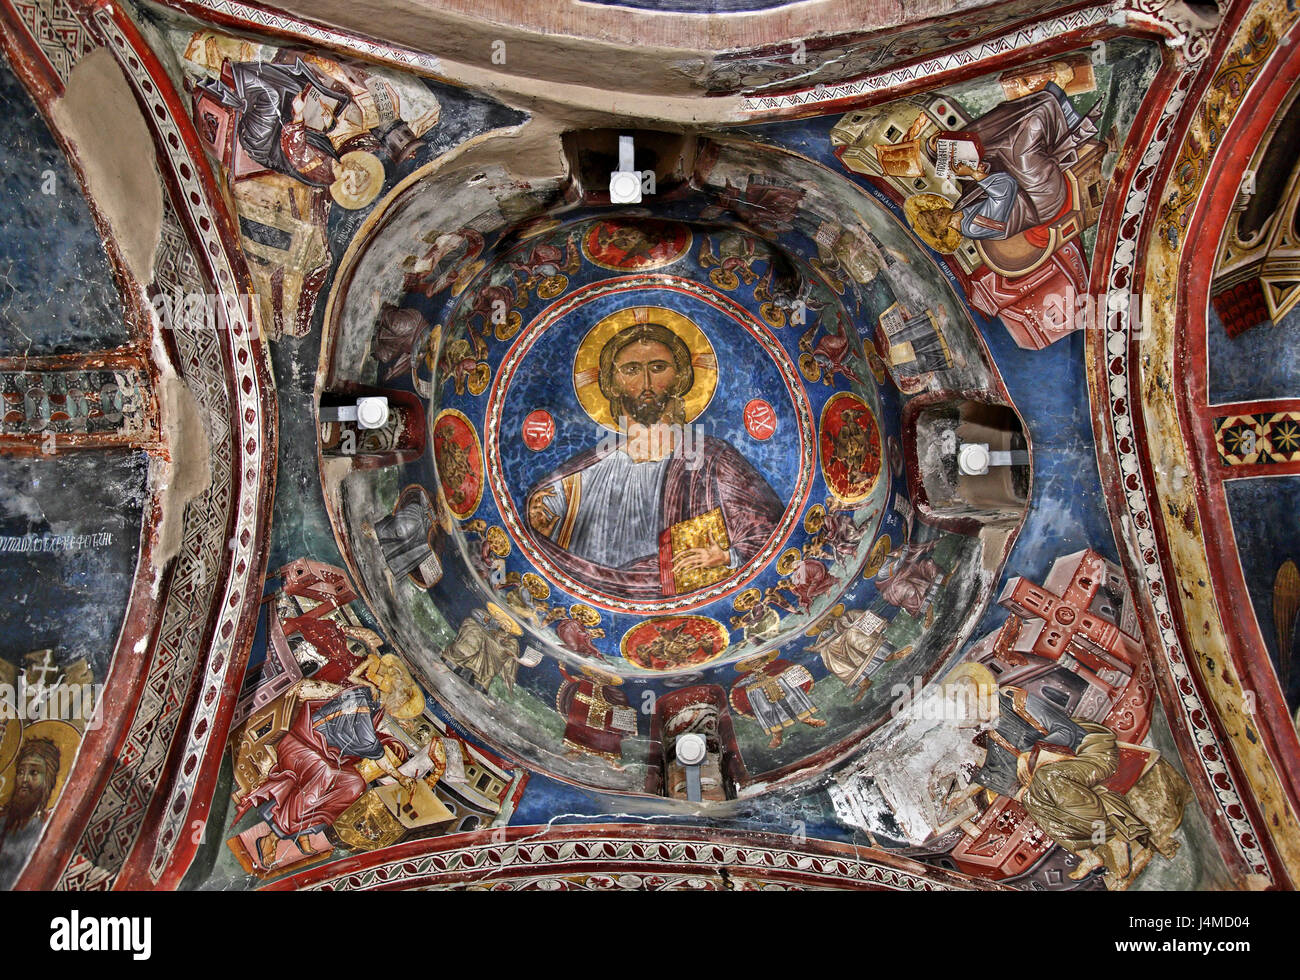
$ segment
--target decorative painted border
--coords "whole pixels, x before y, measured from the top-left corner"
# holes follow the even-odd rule
[[[134,366],[89,368],[45,369],[34,363],[29,367],[14,369],[0,368],[0,436],[61,436],[89,438],[103,445],[116,438],[125,444],[155,440],[156,408],[146,375]],[[42,390],[54,382],[64,390],[56,394],[46,392],[51,398],[51,409],[55,409],[54,398],[60,399],[60,414],[67,415],[68,399],[74,391],[81,392],[86,401],[86,414],[77,416],[79,429],[71,417],[62,419],[42,418],[38,427],[26,414],[24,400],[27,385],[38,380]],[[122,410],[118,412],[105,412],[101,399],[102,388],[114,385],[123,396]],[[11,410],[23,410],[18,418],[8,419]],[[116,422],[109,421],[108,415],[121,416]]]
[[[1227,466],[1241,466],[1261,464],[1282,464],[1300,461],[1300,412],[1281,412],[1236,416],[1216,417],[1213,422],[1216,447],[1221,463]]]
[[[1185,139],[1181,145],[1171,175],[1174,189],[1160,206],[1159,240],[1167,251],[1176,251],[1182,243],[1190,212],[1200,199],[1200,192],[1223,135],[1221,128],[1233,118],[1244,101],[1253,81],[1278,47],[1278,37],[1264,20],[1255,23],[1243,43],[1233,49],[1215,71],[1214,86],[1221,96],[1212,108],[1208,105],[1197,108],[1207,125],[1204,139]]]
[[[814,86],[772,96],[748,96],[741,99],[740,112],[753,114],[820,106],[846,99],[857,98],[943,73],[971,66],[977,63],[1024,50],[1055,39],[1064,34],[1104,25],[1124,9],[1120,2],[1110,2],[1022,25],[1014,31],[976,43],[949,53],[836,84]]]
[[[402,66],[427,74],[439,74],[443,71],[438,57],[331,29],[286,14],[236,0],[176,0],[171,5],[181,9],[187,9],[196,16],[209,15],[220,21],[235,21],[239,27],[247,29],[264,29],[283,35],[291,35],[300,40],[317,42],[330,47],[344,46],[365,57]]]
[[[997,886],[869,848],[809,840],[800,848],[789,838],[710,828],[711,840],[700,840],[700,828],[599,825],[576,828],[543,826],[517,827],[440,839],[435,850],[428,850],[429,841],[350,859],[276,882],[271,888],[328,891],[358,891],[403,888],[460,888],[478,890],[548,890],[634,888],[641,890],[815,888],[819,889],[920,891],[997,890]]]
[[[1205,195],[1172,222],[1162,219],[1146,248],[1148,290],[1159,299],[1139,351],[1148,376],[1141,390],[1143,411],[1163,431],[1178,425],[1183,439],[1165,448],[1157,441],[1149,454],[1165,463],[1150,473],[1160,495],[1162,546],[1181,569],[1179,596],[1198,678],[1216,709],[1213,721],[1241,776],[1251,784],[1248,801],[1280,887],[1293,887],[1300,878],[1300,742],[1246,583],[1226,493],[1226,481],[1294,473],[1300,465],[1283,461],[1228,466],[1217,456],[1214,417],[1265,417],[1299,410],[1296,399],[1262,399],[1211,406],[1205,359],[1213,266],[1196,258],[1217,252],[1234,202],[1233,195]],[[1300,53],[1295,42],[1300,11],[1284,0],[1259,0],[1236,10],[1217,47],[1217,63],[1192,112],[1176,165],[1164,178],[1164,200],[1177,209],[1182,188],[1192,181],[1203,187],[1236,187],[1300,78]],[[1172,226],[1180,232],[1176,239],[1164,233]],[[1260,60],[1261,47],[1275,52]]]
[[[75,63],[99,45],[65,0],[11,0],[10,6],[45,57],[50,67],[61,82],[65,85]]]
[[[1111,504],[1118,531],[1136,545],[1134,557],[1147,587],[1147,597],[1156,615],[1155,628],[1148,631],[1173,681],[1177,701],[1165,697],[1166,709],[1177,708],[1180,722],[1198,751],[1197,759],[1217,800],[1220,818],[1229,830],[1232,849],[1251,872],[1275,880],[1268,858],[1260,844],[1261,835],[1248,810],[1235,773],[1228,764],[1211,720],[1217,715],[1196,684],[1176,628],[1169,598],[1177,578],[1165,569],[1153,528],[1162,520],[1154,490],[1143,471],[1131,406],[1140,400],[1141,365],[1135,354],[1142,325],[1136,311],[1130,310],[1137,281],[1146,215],[1159,172],[1166,163],[1165,154],[1193,85],[1202,75],[1205,46],[1197,45],[1201,58],[1187,61],[1179,68],[1145,151],[1129,181],[1116,223],[1117,235],[1113,249],[1094,263],[1094,276],[1099,268],[1106,273],[1099,292],[1104,296],[1104,376],[1094,379],[1098,389],[1104,388],[1104,422],[1109,428],[1121,483],[1122,507]]]
[[[259,527],[259,503],[273,480],[275,438],[263,413],[262,397],[270,377],[263,374],[260,327],[252,315],[252,304],[227,304],[225,328],[220,334],[229,350],[228,362],[210,342],[206,358],[193,348],[185,367],[199,378],[208,371],[203,390],[210,405],[219,401],[214,390],[216,364],[221,364],[233,439],[213,444],[229,461],[235,499],[228,501],[235,525],[225,547],[230,571],[220,595],[217,618],[204,631],[207,642],[196,698],[192,706],[184,748],[171,773],[173,779],[160,825],[156,828],[149,877],[157,884],[187,826],[188,813],[197,802],[206,810],[207,800],[195,800],[198,781],[214,733],[220,732],[214,756],[219,760],[233,699],[222,693],[237,688],[243,669],[235,670],[237,642],[245,639],[239,626],[260,603],[265,527]],[[216,288],[227,294],[246,292],[247,273],[240,258],[231,255],[217,230],[221,226],[210,200],[209,189],[198,180],[207,162],[187,151],[173,111],[147,69],[139,35],[128,40],[117,12],[100,8],[94,15],[142,103],[151,111],[146,115],[166,146],[186,222],[207,254],[204,260]],[[197,330],[193,339],[195,346],[213,336]],[[218,708],[224,708],[225,724],[218,724]]]

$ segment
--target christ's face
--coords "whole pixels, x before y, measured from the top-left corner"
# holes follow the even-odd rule
[[[623,349],[614,359],[613,383],[628,415],[634,421],[647,425],[660,421],[678,384],[678,372],[670,349],[660,341],[640,340]]]

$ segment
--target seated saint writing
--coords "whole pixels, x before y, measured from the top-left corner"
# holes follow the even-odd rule
[[[954,251],[962,236],[973,239],[1004,239],[1026,232],[1035,244],[1046,245],[1045,226],[1065,216],[1079,202],[1073,201],[1065,170],[1076,162],[1083,143],[1098,133],[1093,118],[1079,116],[1060,86],[1050,81],[1042,91],[1003,103],[969,124],[960,136],[978,140],[979,164],[958,163],[953,169],[957,175],[975,181],[954,205],[920,211],[916,217],[917,229],[929,243],[941,242],[943,251]]]
[[[347,687],[305,679],[296,686],[300,701],[292,725],[275,747],[275,763],[264,782],[244,797],[234,815],[237,820],[255,806],[267,822],[268,830],[257,842],[257,857],[263,868],[271,868],[279,841],[293,839],[302,856],[311,856],[310,836],[332,825],[368,789],[368,781],[358,770],[357,763],[367,758],[409,791],[413,781],[396,769],[409,754],[402,742],[379,728],[385,711],[397,719],[417,717],[426,707],[423,694],[397,656],[370,654],[349,674]]]
[[[527,518],[542,552],[569,576],[590,587],[626,599],[647,599],[690,591],[723,578],[756,555],[773,533],[785,507],[764,478],[730,443],[705,436],[692,454],[682,452],[683,397],[695,383],[691,354],[684,341],[664,325],[647,322],[631,324],[606,341],[599,358],[599,385],[622,436],[575,456],[537,483],[527,496]]]

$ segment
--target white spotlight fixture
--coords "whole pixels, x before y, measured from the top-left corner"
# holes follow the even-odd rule
[[[359,428],[370,430],[383,428],[388,421],[390,412],[388,399],[384,396],[368,396],[359,398],[353,405],[331,406],[321,406],[319,419],[323,422],[354,422]]]
[[[639,204],[642,200],[642,175],[634,169],[634,141],[631,135],[621,135],[619,139],[619,158],[618,169],[611,173],[609,187],[611,204]]]

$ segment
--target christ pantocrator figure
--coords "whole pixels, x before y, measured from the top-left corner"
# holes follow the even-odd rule
[[[698,457],[688,460],[675,449],[685,420],[683,400],[696,382],[689,348],[675,332],[658,322],[637,322],[624,327],[605,342],[599,357],[599,387],[624,438],[580,453],[540,480],[527,495],[527,519],[544,554],[567,574],[590,587],[626,599],[649,599],[680,591],[671,584],[701,569],[738,569],[761,549],[779,522],[784,506],[763,476],[729,442],[704,436]],[[722,524],[693,547],[672,550],[664,568],[662,535],[675,526],[704,516],[718,510]]]

